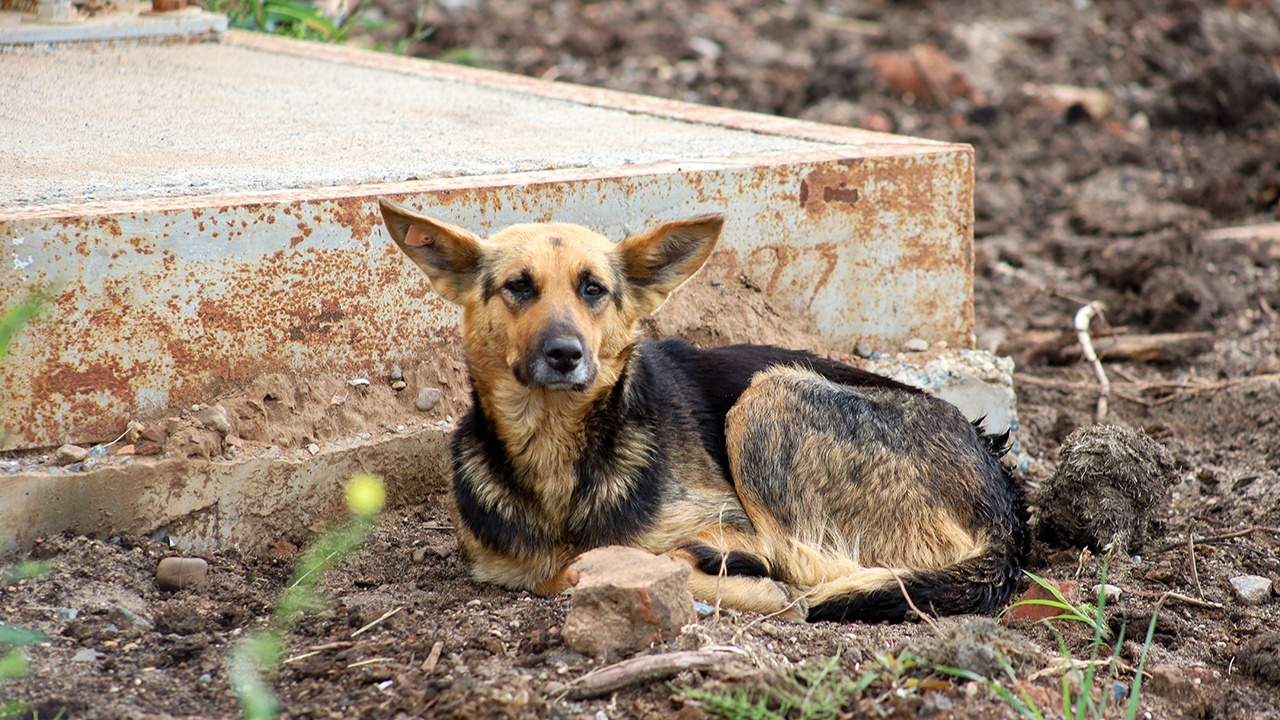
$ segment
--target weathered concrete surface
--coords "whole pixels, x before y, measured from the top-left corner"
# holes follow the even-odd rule
[[[653,100],[273,39],[264,48],[235,45],[34,50],[5,58],[17,71],[0,82],[0,128],[16,141],[0,159],[8,196],[0,205],[0,303],[6,307],[36,288],[55,293],[44,323],[26,330],[0,370],[0,424],[10,432],[0,449],[98,441],[118,434],[129,419],[207,398],[268,371],[351,373],[381,370],[435,353],[454,338],[457,316],[384,235],[375,198],[386,193],[455,223],[484,232],[516,222],[556,219],[585,223],[617,239],[664,219],[717,210],[730,216],[720,252],[781,308],[811,317],[829,340],[845,346],[862,340],[895,347],[908,337],[972,344],[972,155],[969,148]],[[126,88],[165,64],[172,77],[140,96]],[[74,205],[44,204],[45,195],[82,201],[95,197],[149,198]],[[59,125],[68,114],[107,124],[89,132]],[[164,198],[166,194],[263,189],[262,193]],[[311,73],[315,82],[300,82],[293,73]],[[567,101],[569,90],[593,103]]]
[[[150,534],[162,527],[178,549],[188,552],[233,547],[259,551],[281,538],[294,537],[300,529],[344,515],[343,486],[357,472],[373,473],[385,479],[391,504],[423,501],[428,494],[446,491],[449,474],[448,432],[435,426],[404,435],[389,435],[348,446],[332,446],[305,460],[267,456],[230,462],[174,459],[156,461],[140,460],[86,472],[46,471],[0,476],[0,554],[29,546],[39,536],[67,531],[106,537],[123,533]]]

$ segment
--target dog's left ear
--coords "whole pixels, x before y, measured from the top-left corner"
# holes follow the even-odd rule
[[[707,215],[690,219],[667,223],[649,232],[629,237],[619,243],[618,248],[624,261],[626,273],[633,297],[637,300],[642,314],[653,312],[664,302],[668,295],[695,273],[707,260],[714,248],[723,226],[723,215]]]

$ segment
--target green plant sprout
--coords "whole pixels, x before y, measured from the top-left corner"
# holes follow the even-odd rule
[[[1041,621],[1055,634],[1065,667],[1062,679],[1062,717],[1072,720],[1101,720],[1107,716],[1107,689],[1117,676],[1119,653],[1124,641],[1126,628],[1122,625],[1107,665],[1107,682],[1101,693],[1101,703],[1094,698],[1098,682],[1099,650],[1112,635],[1105,618],[1106,594],[1106,567],[1102,572],[1097,604],[1072,605],[1051,584],[1027,571],[1027,576],[1054,594],[1055,600],[1023,601],[1013,606],[1029,604],[1046,605],[1062,610],[1061,614]],[[997,654],[1003,671],[1009,681],[1018,691],[1017,697],[998,680],[987,678],[971,671],[936,664],[931,666],[935,671],[948,675],[982,683],[1023,717],[1033,720],[1044,720],[1044,714],[1019,683],[1011,665],[1004,657]],[[1094,630],[1089,661],[1082,663],[1077,662],[1060,633],[1049,623],[1054,620],[1066,620],[1084,623]],[[1138,713],[1145,665],[1163,598],[1155,607],[1148,627],[1134,681],[1128,695],[1124,716],[1125,720],[1135,720]],[[1079,692],[1072,692],[1071,680],[1079,687]],[[1079,665],[1085,666],[1082,674]]]
[[[252,632],[233,649],[229,662],[229,679],[245,718],[249,720],[268,720],[278,717],[280,709],[279,701],[271,685],[285,657],[286,637],[301,616],[323,606],[318,587],[324,573],[342,561],[361,546],[385,505],[385,488],[380,478],[361,473],[350,480],[345,487],[345,499],[352,516],[344,525],[323,534],[305,553],[296,567],[290,583],[278,598],[269,628]]]

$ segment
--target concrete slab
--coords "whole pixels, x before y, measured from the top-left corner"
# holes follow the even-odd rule
[[[0,89],[0,133],[6,140],[0,159],[0,208],[325,187],[582,168],[635,166],[670,161],[691,162],[771,152],[800,152],[826,149],[826,143],[668,119],[420,74],[407,74],[220,43],[126,46],[67,46],[7,53]]]
[[[0,307],[40,290],[51,296],[43,320],[23,331],[0,371],[0,452],[117,438],[131,419],[159,418],[238,389],[271,372],[303,377],[386,377],[392,368],[443,356],[456,339],[457,310],[445,304],[386,237],[375,200],[384,194],[482,234],[515,222],[560,220],[585,224],[618,239],[661,221],[715,210],[730,218],[714,262],[718,272],[744,278],[778,308],[810,318],[833,346],[901,347],[908,338],[972,347],[972,148],[548,82],[412,59],[231,31],[219,43],[30,47],[0,51]],[[278,468],[268,459],[142,464],[78,475],[21,473],[0,482],[0,538],[71,529],[104,532],[183,526],[192,545],[262,541],[333,506],[341,483],[353,468],[380,469],[418,488],[445,488],[443,444],[398,456],[393,438],[369,444],[355,465],[325,453]]]

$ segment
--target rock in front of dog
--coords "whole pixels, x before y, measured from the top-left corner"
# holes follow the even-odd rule
[[[567,644],[576,651],[596,657],[614,658],[626,655],[678,634],[681,628],[696,621],[692,596],[687,586],[691,570],[687,564],[662,556],[657,556],[635,548],[614,546],[593,550],[580,557],[573,567],[580,575],[562,633]]]
[[[1038,622],[1062,614],[1064,610],[1058,607],[1036,603],[1022,604],[1031,601],[1041,601],[1060,602],[1053,592],[1038,583],[1033,582],[1027,590],[1000,618],[1006,624],[1016,621]],[[1061,581],[1053,579],[1045,579],[1045,582],[1052,586],[1069,602],[1073,602],[1078,589],[1077,583],[1070,581]]]
[[[156,572],[156,583],[162,590],[173,591],[195,588],[203,585],[207,578],[208,564],[203,558],[167,557],[159,562]]]

